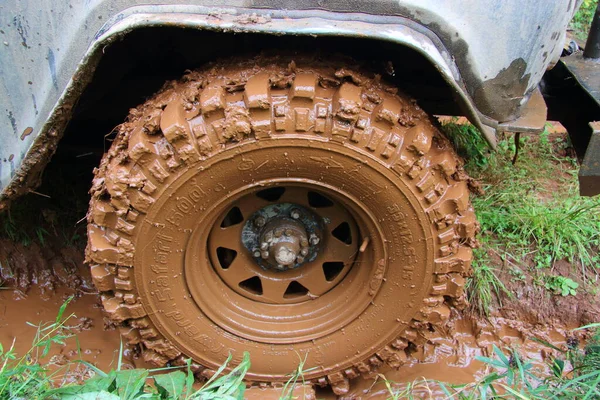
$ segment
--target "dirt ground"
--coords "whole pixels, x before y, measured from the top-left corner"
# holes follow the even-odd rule
[[[28,248],[5,239],[0,241],[0,259],[11,266],[11,270],[2,269],[5,290],[0,291],[0,342],[7,346],[14,342],[17,354],[24,354],[29,350],[36,331],[37,322],[53,320],[63,302],[70,296],[75,296],[67,308],[67,314],[75,314],[66,325],[76,328],[77,338],[68,339],[65,346],[55,346],[48,357],[40,360],[51,369],[60,370],[54,380],[58,383],[79,381],[90,374],[88,368],[80,364],[66,370],[58,368],[76,360],[85,360],[106,371],[116,367],[121,343],[118,331],[104,319],[99,299],[92,285],[88,269],[83,263],[81,248],[65,247],[56,251],[32,243]],[[546,321],[539,319],[542,315],[533,312],[535,299],[524,296],[521,300],[505,306],[500,313],[486,320],[468,313],[454,312],[445,332],[433,333],[423,348],[413,353],[407,364],[398,370],[384,369],[378,371],[389,380],[400,383],[411,382],[422,378],[459,384],[472,382],[484,374],[483,364],[474,358],[478,355],[491,356],[492,345],[517,347],[524,358],[539,361],[539,368],[544,368],[543,361],[552,355],[552,350],[540,345],[534,338],[549,342],[559,347],[564,347],[570,330],[584,322],[586,306],[573,300],[567,303],[559,301],[556,306],[573,312],[550,313]],[[370,379],[357,379],[353,381],[350,393],[340,398],[384,399],[389,396],[381,377],[374,376]],[[138,358],[136,348],[124,348],[123,368],[151,367]],[[330,392],[320,391],[317,398],[336,398]],[[567,321],[561,321],[559,315],[568,316]],[[578,321],[572,315],[582,315]]]
[[[57,385],[67,382],[80,381],[92,373],[85,365],[68,362],[82,359],[105,371],[116,368],[121,342],[118,330],[104,319],[98,294],[92,284],[88,268],[83,262],[85,216],[87,199],[86,175],[74,177],[83,189],[70,196],[66,205],[53,202],[59,195],[51,194],[49,198],[33,193],[27,196],[12,214],[12,224],[0,234],[0,341],[6,350],[13,343],[17,354],[25,354],[30,348],[39,322],[54,320],[61,305],[70,296],[74,297],[67,309],[67,314],[74,313],[67,323],[77,334],[76,338],[67,339],[65,346],[54,346],[49,356],[38,361],[59,373],[54,378]],[[584,340],[582,333],[572,334],[571,329],[588,323],[600,321],[600,314],[596,294],[581,291],[575,296],[549,296],[547,292],[528,281],[514,280],[503,266],[503,260],[497,259],[501,278],[514,297],[501,299],[503,305],[494,310],[489,318],[482,318],[468,311],[453,311],[450,322],[444,332],[432,332],[427,343],[409,356],[409,362],[398,370],[383,369],[379,371],[387,379],[401,385],[423,378],[459,384],[472,382],[485,373],[484,365],[474,358],[479,355],[491,355],[492,345],[517,347],[524,358],[537,361],[537,368],[544,368],[544,360],[553,355],[553,350],[539,344],[536,339],[551,343],[560,348],[565,348],[567,339]],[[343,399],[383,399],[389,396],[381,377],[374,374],[370,379],[359,378],[351,382],[350,392]],[[137,349],[124,346],[123,368],[147,367],[139,357]],[[59,158],[53,161],[47,174],[62,174],[70,161]],[[53,192],[60,193],[61,188],[42,186],[37,192],[44,194]],[[319,390],[317,398],[336,398],[328,390]],[[555,266],[567,275],[572,266],[565,262]],[[17,209],[24,224],[35,224],[31,226],[15,225]],[[425,391],[442,396],[438,387],[424,388]],[[69,368],[59,368],[69,363]],[[73,201],[79,195],[81,201]]]

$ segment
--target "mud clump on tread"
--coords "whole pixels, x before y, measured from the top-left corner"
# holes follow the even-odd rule
[[[142,224],[158,224],[145,218],[165,188],[188,169],[204,170],[203,163],[231,146],[257,142],[266,144],[291,137],[306,140],[307,151],[313,143],[328,143],[356,151],[357,160],[366,157],[387,168],[388,173],[405,182],[408,192],[429,222],[431,256],[433,260],[432,273],[423,281],[429,285],[420,297],[415,314],[408,320],[398,321],[398,325],[405,326],[400,335],[373,349],[369,356],[359,360],[353,355],[348,365],[325,368],[326,374],[313,373],[308,379],[319,385],[331,385],[336,394],[347,393],[349,379],[370,373],[384,363],[397,368],[405,363],[408,349],[426,343],[431,329],[436,329],[448,319],[451,306],[465,306],[464,278],[469,273],[472,247],[476,246],[475,236],[479,228],[468,199],[467,178],[462,170],[462,163],[425,113],[409,99],[358,66],[341,68],[333,62],[300,57],[292,59],[258,57],[254,59],[210,64],[206,68],[189,73],[180,80],[167,83],[158,94],[132,111],[127,121],[119,127],[117,138],[95,172],[91,193],[86,261],[91,265],[94,282],[101,292],[107,315],[126,333],[125,338],[131,343],[140,343],[144,358],[157,364],[164,364],[183,356],[177,346],[160,333],[149,315],[153,307],[142,302],[134,271],[141,266],[133,265]],[[389,219],[401,226],[403,217],[395,204],[385,204]],[[330,159],[318,158],[324,171],[337,166]],[[375,285],[385,281],[381,271],[373,276]],[[173,319],[183,326],[186,316],[173,314]],[[409,249],[404,249],[406,257],[419,265]],[[246,164],[239,164],[239,172],[248,170]],[[210,374],[211,369],[202,367],[202,375]],[[283,373],[272,378],[285,381]],[[407,270],[407,279],[414,273]]]

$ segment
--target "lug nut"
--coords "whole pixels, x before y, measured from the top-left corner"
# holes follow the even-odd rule
[[[253,253],[253,256],[256,258],[261,257],[261,253],[260,250],[256,249],[255,249]]]
[[[254,221],[254,223],[257,227],[261,227],[265,225],[266,221],[264,217],[262,216],[257,216]]]
[[[269,258],[269,252],[267,251],[262,251],[261,256],[264,260],[265,259]]]
[[[292,236],[293,232],[291,229],[286,229],[285,231],[285,235],[288,236]]]
[[[308,247],[309,243],[307,239],[306,238],[302,238],[300,243],[302,247]]]
[[[311,244],[313,245],[317,245],[320,241],[320,239],[315,233],[311,234],[309,239]]]
[[[302,256],[298,256],[296,259],[297,263],[301,263],[304,262],[305,258]]]
[[[273,239],[273,234],[270,230],[269,232],[266,232],[264,236],[264,241],[268,243],[270,243]]]
[[[260,246],[260,250],[264,250],[263,251],[268,249],[269,245],[267,242],[262,242]]]
[[[302,256],[307,256],[308,254],[308,249],[306,248],[302,248],[300,252]]]
[[[277,268],[281,270],[284,270],[285,268],[283,265],[279,264],[277,264]]]
[[[281,237],[283,233],[283,230],[280,228],[278,228],[274,230],[274,236],[277,237]]]
[[[299,210],[297,209],[293,209],[290,214],[291,218],[297,220],[295,219],[299,219],[301,215]]]

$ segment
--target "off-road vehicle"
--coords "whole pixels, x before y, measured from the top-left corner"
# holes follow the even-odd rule
[[[469,180],[451,143],[440,132],[434,115],[465,115],[494,148],[498,132],[538,132],[545,126],[546,106],[538,86],[546,70],[557,64],[563,48],[566,26],[578,6],[576,1],[469,0],[289,1],[173,1],[103,0],[66,2],[6,0],[0,13],[0,127],[0,207],[7,208],[17,197],[34,189],[57,146],[80,145],[101,149],[110,142],[91,183],[86,256],[106,313],[129,343],[139,344],[144,359],[158,365],[181,364],[191,357],[197,376],[209,376],[232,354],[235,364],[247,350],[253,362],[247,380],[260,383],[285,382],[300,360],[305,360],[305,379],[344,394],[350,380],[385,363],[395,368],[405,363],[407,351],[427,341],[428,333],[449,318],[450,308],[465,306],[464,283],[469,271],[478,225],[469,200]]]

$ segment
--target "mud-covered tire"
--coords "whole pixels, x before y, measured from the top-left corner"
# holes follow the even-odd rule
[[[405,363],[410,343],[418,346],[426,342],[432,328],[444,323],[450,315],[449,307],[464,304],[463,284],[468,272],[478,226],[469,199],[466,177],[452,147],[416,103],[380,81],[379,77],[314,60],[253,59],[246,62],[215,64],[166,84],[158,94],[131,112],[95,173],[91,195],[86,256],[108,317],[119,326],[127,342],[140,345],[144,358],[155,364],[179,363],[191,356],[198,374],[209,377],[231,352],[236,362],[247,349],[253,364],[247,379],[259,382],[285,382],[301,358],[306,357],[305,378],[320,385],[331,384],[337,394],[346,392],[349,379],[371,372],[384,363],[396,368]],[[359,222],[361,249],[345,281],[318,298],[300,303],[303,308],[315,306],[314,326],[294,328],[299,319],[292,319],[289,334],[282,330],[269,341],[270,321],[261,321],[261,309],[268,315],[273,305],[260,303],[252,309],[260,329],[235,320],[232,327],[221,320],[205,296],[215,299],[215,308],[223,307],[227,319],[248,318],[244,310],[230,310],[228,304],[239,304],[234,290],[219,304],[218,277],[213,276],[206,248],[209,225],[216,223],[216,207],[239,198],[241,192],[293,182],[317,189],[346,205]],[[326,301],[339,305],[339,310],[356,310],[339,322],[318,307]],[[344,288],[351,288],[357,295],[348,295]],[[239,297],[240,304],[247,304],[248,299]]]

